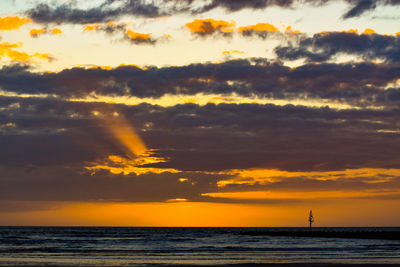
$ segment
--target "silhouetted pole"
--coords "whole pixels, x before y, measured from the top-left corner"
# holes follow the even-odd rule
[[[312,210],[310,210],[309,217],[309,225],[310,223],[309,229],[310,233],[312,230],[312,223],[314,222],[314,218],[312,212]]]

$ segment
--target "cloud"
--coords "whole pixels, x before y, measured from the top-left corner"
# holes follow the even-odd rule
[[[42,28],[38,29],[31,29],[30,32],[30,36],[34,38],[36,38],[43,34],[57,35],[62,34],[62,30],[58,28],[51,28],[53,29],[45,28]]]
[[[219,34],[221,34],[225,36],[231,36],[232,32],[234,31],[235,23],[236,22],[231,21],[231,22],[220,20],[216,20],[209,18],[211,19],[195,19],[195,20],[191,22],[186,24],[186,26],[192,34],[194,34],[202,37],[218,33]]]
[[[223,54],[243,54],[246,52],[239,50],[226,50],[221,53]]]
[[[125,1],[106,1],[98,6],[93,8],[85,9],[76,8],[73,3],[65,3],[55,6],[50,6],[45,3],[40,3],[35,7],[26,11],[26,14],[37,23],[49,24],[51,23],[60,24],[64,23],[79,24],[85,24],[105,22],[113,20],[125,15],[133,15],[145,17],[158,17],[166,15],[168,14],[162,11],[160,7],[152,3],[146,3],[146,1],[134,1],[129,0]],[[119,3],[117,2],[123,3],[119,6],[114,8],[109,7],[112,2]]]
[[[105,128],[103,123],[93,111],[97,111],[105,116],[115,109],[127,119],[126,123],[135,127],[139,137],[152,153],[151,157],[165,160],[152,160],[140,165],[133,162],[125,165],[140,168],[174,169],[183,172],[201,171],[218,172],[225,170],[256,168],[275,169],[291,171],[320,171],[365,168],[400,168],[399,148],[400,140],[398,117],[398,110],[361,110],[353,109],[340,111],[327,108],[310,108],[289,105],[283,106],[248,104],[209,104],[202,106],[192,104],[178,105],[166,108],[145,104],[134,106],[114,105],[102,103],[67,102],[55,99],[31,99],[2,97],[0,103],[4,109],[0,112],[1,136],[0,165],[21,167],[28,165],[46,166],[61,165],[77,165],[81,167],[105,165],[104,160],[113,155],[127,159],[131,157],[116,136]],[[118,167],[118,161],[114,161],[110,166]]]
[[[48,60],[48,61],[52,60],[52,56],[50,54],[42,53],[38,53],[30,54],[16,50],[16,48],[18,48],[22,46],[24,44],[20,43],[13,43],[3,42],[5,43],[0,43],[0,60],[4,57],[8,57],[10,61],[25,62],[31,62],[35,59]]]
[[[238,11],[244,9],[264,9],[268,7],[275,6],[284,8],[288,8],[295,7],[300,5],[307,4],[316,6],[320,6],[332,2],[338,2],[331,0],[288,0],[258,0],[254,1],[250,0],[214,0],[209,4],[205,5],[196,12],[200,13],[212,10],[216,8],[222,8],[228,11],[233,12]],[[392,6],[400,5],[400,0],[343,0],[352,7],[343,15],[344,20],[345,19],[362,16],[365,12],[374,10],[378,6],[383,6],[387,5]]]
[[[239,33],[241,36],[248,37],[253,37],[255,36],[264,39],[271,36],[274,37],[279,37],[282,39],[288,39],[294,36],[300,35],[300,31],[292,31],[289,26],[285,32],[281,32],[278,28],[273,25],[269,23],[258,23],[254,25],[249,25],[237,27],[236,28],[234,20],[230,22],[222,20],[216,20],[209,18],[211,19],[196,19],[191,22],[186,24],[186,26],[192,34],[203,37],[214,35],[218,34],[225,37],[231,37],[235,34]]]
[[[28,23],[30,23],[33,21],[30,19],[26,18],[22,17],[22,18],[17,16],[13,17],[8,16],[6,17],[0,17],[0,30],[7,31],[18,29],[22,26]]]
[[[153,44],[156,42],[155,40],[151,38],[151,34],[145,33],[141,33],[135,32],[131,30],[128,30],[125,32],[128,39],[132,42],[136,44],[142,44],[144,43],[149,44]]]
[[[315,34],[313,37],[309,37],[301,40],[298,45],[280,46],[274,49],[279,58],[283,59],[294,60],[304,58],[310,61],[323,62],[331,59],[341,54],[356,55],[366,60],[375,60],[380,59],[389,62],[400,62],[400,40],[399,36],[383,35],[377,34],[371,29],[366,29],[363,34],[358,34],[355,32],[324,32]]]
[[[347,0],[345,1],[353,5],[353,7],[347,12],[343,15],[343,18],[346,19],[356,17],[358,17],[367,11],[371,11],[375,9],[376,9],[377,6],[382,5],[386,5],[393,6],[400,5],[400,1],[398,0],[357,0],[353,1],[351,0]]]
[[[30,36],[36,38],[41,35],[45,33],[46,31],[46,29],[44,28],[40,29],[31,29],[30,32]]]
[[[65,98],[84,98],[91,95],[104,96],[127,96],[157,98],[168,95],[195,95],[199,93],[208,94],[227,95],[234,94],[247,97],[260,97],[276,99],[295,99],[328,101],[362,107],[394,108],[399,103],[398,92],[399,66],[395,64],[357,63],[335,63],[307,64],[297,67],[289,67],[276,62],[256,58],[252,59],[230,60],[217,64],[208,63],[202,64],[193,64],[177,67],[165,67],[159,68],[149,66],[143,69],[133,66],[122,66],[114,68],[76,68],[68,69],[55,73],[45,73],[32,72],[26,68],[13,66],[6,66],[0,69],[0,85],[4,91],[27,94],[44,94],[55,95]]]
[[[179,175],[170,173],[158,174],[148,174],[137,176],[133,174],[127,176],[123,175],[117,175],[106,172],[100,172],[92,175],[79,169],[60,167],[55,166],[53,167],[39,167],[23,168],[19,170],[8,168],[1,168],[3,173],[7,172],[7,176],[2,176],[1,181],[4,186],[0,189],[2,200],[42,201],[115,201],[138,202],[164,202],[170,199],[179,198],[197,199],[202,190],[207,190],[214,189],[213,185],[208,187],[206,181],[215,180],[215,176],[209,175],[190,173],[185,174],[195,181],[198,181],[198,185],[193,187],[191,183],[185,183],[179,182]],[[13,179],[6,178],[13,174]]]
[[[267,35],[274,32],[279,32],[278,27],[277,29],[274,25],[267,23],[258,23],[254,25],[243,26],[238,28],[238,30],[242,35],[247,36],[258,35],[259,37],[266,38]]]
[[[183,198],[194,201],[266,203],[266,200],[238,200],[227,198],[211,198],[201,194],[216,192],[272,191],[279,192],[363,191],[375,190],[378,196],[400,188],[399,162],[400,134],[391,130],[400,129],[397,110],[377,110],[359,109],[337,110],[326,108],[311,108],[289,105],[284,106],[249,104],[210,104],[202,106],[192,104],[178,105],[166,108],[145,104],[131,106],[100,103],[72,102],[54,98],[26,98],[1,96],[0,101],[0,160],[1,182],[0,195],[2,200],[38,201],[166,201],[170,199]],[[106,129],[99,116],[113,115],[116,109],[127,120],[123,123],[133,126],[152,155],[130,156],[112,132]],[[267,203],[281,203],[288,200],[273,196]],[[219,187],[222,182],[225,186]]]
[[[331,2],[338,2],[331,0],[264,0],[213,0],[200,5],[194,5],[192,0],[161,0],[156,3],[143,0],[136,1],[130,0],[107,0],[95,7],[84,9],[79,8],[77,4],[73,2],[59,4],[51,6],[46,3],[40,3],[35,7],[26,11],[26,15],[38,23],[50,24],[52,23],[59,24],[63,23],[82,24],[105,22],[129,15],[150,18],[166,16],[185,13],[194,14],[200,14],[220,8],[224,9],[229,12],[234,12],[246,9],[264,9],[273,6],[277,6],[283,8],[291,8],[306,4],[317,6],[325,5]],[[367,11],[373,10],[378,6],[384,5],[395,6],[400,4],[399,0],[343,0],[352,7],[343,16],[344,19],[360,16]]]
[[[112,35],[117,33],[122,34],[121,40],[126,40],[134,44],[140,45],[143,44],[149,44],[153,45],[158,42],[167,38],[163,37],[159,38],[155,38],[149,33],[142,33],[136,32],[130,29],[128,23],[121,23],[110,21],[106,23],[98,23],[85,25],[84,30],[86,32],[96,31],[99,32],[104,32],[107,34]]]

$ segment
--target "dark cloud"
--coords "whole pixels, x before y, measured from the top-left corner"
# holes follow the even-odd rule
[[[212,0],[211,3],[204,6],[196,12],[204,12],[209,11],[216,8],[223,8],[231,12],[238,11],[244,9],[263,9],[270,6],[291,7],[295,1],[291,0]],[[309,2],[315,2],[314,0]]]
[[[399,103],[398,94],[399,88],[393,87],[388,91],[388,86],[393,85],[400,76],[400,66],[395,64],[353,63],[333,64],[335,63],[307,64],[293,68],[274,62],[270,62],[264,59],[253,59],[249,60],[233,60],[217,64],[208,63],[202,64],[194,64],[178,67],[150,67],[143,69],[132,66],[124,66],[109,70],[97,68],[93,69],[76,68],[66,69],[57,73],[42,73],[32,72],[24,66],[6,66],[0,69],[0,86],[3,90],[15,93],[35,94],[47,94],[65,98],[74,97],[85,97],[89,95],[128,96],[157,98],[168,94],[179,95],[194,95],[198,93],[228,95],[235,93],[241,96],[255,96],[279,99],[312,99],[319,100],[323,99],[340,103],[361,106],[383,106],[388,108],[395,107]]]
[[[343,15],[343,18],[346,19],[354,17],[357,17],[361,15],[367,11],[371,11],[375,9],[378,5],[389,5],[393,6],[400,5],[400,1],[398,0],[347,0],[345,1],[349,3],[354,6],[347,12]]]
[[[217,190],[216,181],[227,176],[219,175],[211,175],[196,173],[185,173],[175,174],[167,173],[157,174],[151,173],[138,176],[134,174],[125,175],[112,174],[106,171],[101,171],[94,174],[78,168],[58,166],[44,167],[37,167],[33,166],[17,169],[0,167],[3,175],[0,178],[2,185],[0,191],[1,195],[0,200],[23,201],[118,201],[141,202],[163,202],[170,199],[181,198],[190,199],[196,201],[201,199],[201,193],[204,192]],[[180,182],[179,178],[183,176],[189,178],[191,182]]]
[[[125,23],[120,23],[108,22],[110,23],[87,25],[84,29],[84,31],[90,31],[103,32],[109,35],[118,35],[123,36],[118,40],[123,40],[131,42],[132,44],[141,45],[153,45],[160,41],[168,39],[167,37],[161,38],[155,38],[150,35],[152,34],[134,32],[134,31],[130,29],[129,25]]]
[[[45,3],[41,3],[32,9],[26,11],[27,16],[39,23],[45,23],[43,24],[51,23],[60,24],[65,23],[80,24],[84,24],[110,21],[124,15],[133,15],[147,17],[159,17],[157,16],[167,15],[161,11],[159,7],[151,3],[145,3],[146,1],[129,0],[127,1],[107,1],[100,5],[99,6],[87,9],[82,9],[78,8],[72,3],[66,3],[56,6],[50,6]],[[109,6],[114,2],[122,2],[122,6],[115,8]]]
[[[233,178],[235,174],[228,175],[220,172],[233,169],[264,168],[291,171],[324,171],[369,168],[400,168],[400,119],[399,110],[378,110],[358,109],[338,110],[287,105],[283,106],[251,104],[210,104],[203,106],[189,104],[164,107],[146,104],[131,106],[101,103],[70,102],[54,98],[23,98],[2,96],[0,100],[0,158],[0,195],[2,200],[29,201],[162,201],[177,198],[184,198],[194,201],[209,201],[230,203],[243,201],[220,198],[203,197],[202,193],[232,191],[261,190],[328,190],[389,190],[400,186],[398,177],[379,176],[337,177],[330,181],[320,181],[312,177],[281,178],[267,184],[247,184],[217,188],[218,181]],[[179,170],[179,173],[113,174],[106,170],[93,171],[84,168],[103,161],[110,155],[117,155],[125,158],[129,157],[106,128],[101,116],[110,115],[116,111],[134,126],[148,148],[153,150],[153,156],[165,158],[167,162],[157,162],[140,165],[139,168],[165,168]],[[299,200],[248,200],[253,203],[279,203]],[[375,183],[386,178],[387,182]],[[178,178],[187,178],[182,183]],[[96,117],[94,111],[100,112]]]
[[[64,23],[83,24],[110,21],[126,15],[131,15],[145,17],[155,17],[185,13],[199,14],[219,8],[232,12],[244,9],[263,9],[272,6],[277,6],[285,8],[296,7],[303,4],[320,5],[335,1],[329,0],[213,0],[202,5],[194,5],[194,1],[190,0],[160,0],[156,2],[141,0],[106,0],[99,6],[86,9],[82,9],[71,3],[66,3],[56,6],[50,6],[45,3],[40,3],[35,7],[26,11],[27,16],[39,23],[54,23],[59,24]],[[345,18],[357,17],[368,11],[373,10],[380,5],[390,5],[394,6],[400,4],[400,0],[345,0],[352,8],[342,16]]]
[[[130,124],[135,126],[146,145],[154,151],[154,156],[165,158],[167,162],[151,163],[141,167],[170,168],[186,171],[219,171],[229,169],[241,169],[258,167],[293,171],[298,170],[333,170],[351,168],[399,168],[399,110],[348,110],[338,111],[327,108],[309,108],[303,107],[248,104],[237,105],[227,104],[199,106],[191,104],[181,105],[166,108],[144,104],[138,106],[108,105],[110,104],[69,102],[32,99],[6,99],[1,102],[6,108],[0,114],[0,126],[1,142],[0,163],[9,166],[41,165],[46,166],[68,164],[86,164],[103,159],[110,155],[118,155],[128,157],[115,139],[105,128],[104,121],[93,115],[94,110],[106,115],[116,110],[127,118]]]
[[[283,59],[294,60],[304,58],[309,61],[322,62],[329,60],[341,54],[356,55],[366,60],[383,60],[387,62],[400,62],[400,36],[394,36],[374,34],[363,34],[359,35],[354,33],[340,32],[326,32],[316,34],[312,37],[306,38],[300,41],[298,45],[284,46],[277,47],[275,51],[279,58]]]

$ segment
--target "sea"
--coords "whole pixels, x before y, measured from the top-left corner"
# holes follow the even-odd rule
[[[256,235],[245,234],[253,231],[257,232],[268,231],[302,231],[307,229],[297,228],[247,228],[173,227],[0,227],[0,265],[50,266],[125,266],[177,265],[179,264],[202,265],[269,263],[374,263],[378,264],[389,263],[400,264],[400,240],[393,240],[337,238],[303,237]],[[328,231],[400,231],[400,228],[318,228]]]

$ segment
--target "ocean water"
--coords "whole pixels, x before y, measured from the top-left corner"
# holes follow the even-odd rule
[[[247,263],[362,263],[400,263],[400,240],[386,240],[331,238],[252,235],[242,234],[251,231],[270,231],[293,230],[293,228],[180,228],[106,227],[0,227],[0,265],[59,265],[110,266],[114,265],[143,266],[154,264],[224,264]],[[400,231],[400,228],[341,228],[340,231],[352,231],[356,230],[371,231],[377,230],[382,231]],[[325,228],[324,230],[339,230],[334,228]]]

